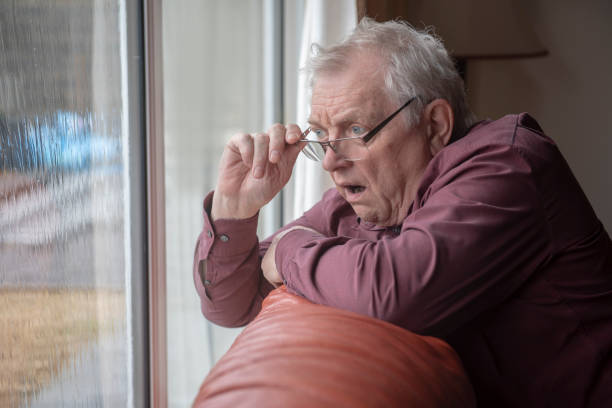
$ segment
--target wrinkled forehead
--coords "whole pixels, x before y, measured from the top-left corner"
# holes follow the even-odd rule
[[[384,80],[380,70],[374,69],[366,64],[365,70],[356,65],[340,71],[329,72],[319,75],[313,84],[311,104],[311,122],[324,123],[334,123],[346,120],[359,120],[372,121],[379,120],[389,108],[390,102],[385,90]]]

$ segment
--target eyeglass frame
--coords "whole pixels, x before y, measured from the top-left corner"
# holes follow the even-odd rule
[[[316,143],[320,144],[324,152],[327,153],[327,146],[331,147],[334,153],[338,154],[335,145],[335,143],[347,140],[363,139],[364,146],[367,143],[377,134],[399,113],[406,107],[412,103],[418,97],[415,96],[411,98],[399,108],[385,119],[364,135],[351,137],[338,138],[333,140],[323,141],[304,139],[312,130],[309,126],[301,135],[301,139],[297,142]],[[344,158],[345,160],[352,161],[357,161],[353,160]],[[312,159],[310,155],[304,154],[308,157]],[[318,159],[315,161],[323,161]]]

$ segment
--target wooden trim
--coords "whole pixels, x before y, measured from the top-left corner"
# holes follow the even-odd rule
[[[357,12],[357,16],[358,20],[356,21],[359,21],[364,17],[367,15],[367,0],[355,0],[356,2]]]

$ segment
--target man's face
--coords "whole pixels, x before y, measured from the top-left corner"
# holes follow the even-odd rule
[[[331,148],[327,150],[322,166],[330,173],[338,191],[351,205],[357,215],[366,221],[382,226],[391,226],[401,224],[414,198],[424,171],[432,156],[426,131],[428,125],[422,121],[412,129],[408,127],[403,116],[399,115],[392,120],[367,144],[369,153],[360,161],[347,161],[336,155]],[[352,68],[337,73],[323,74],[318,77],[313,87],[311,113],[309,121],[312,128],[324,130],[332,140],[346,135],[346,130],[361,127],[367,132],[399,107],[385,96],[382,74],[378,69],[382,64],[370,55],[361,55],[361,58],[354,58]]]

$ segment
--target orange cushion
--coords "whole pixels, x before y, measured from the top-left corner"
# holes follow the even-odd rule
[[[202,385],[194,403],[194,407],[466,407],[476,406],[473,391],[457,356],[450,346],[438,338],[420,336],[388,323],[350,312],[315,304],[287,292],[286,288],[282,287],[271,292],[264,301],[261,312],[241,333],[227,352],[212,369]]]

